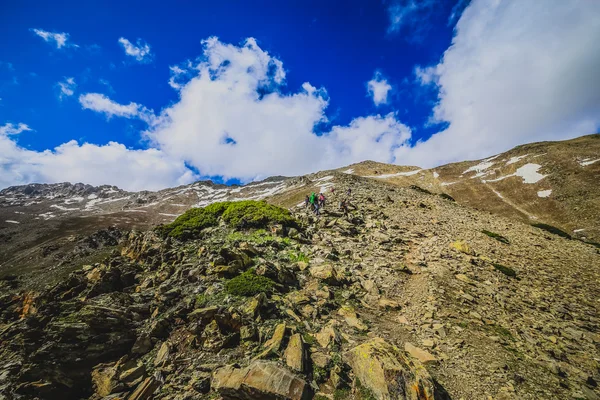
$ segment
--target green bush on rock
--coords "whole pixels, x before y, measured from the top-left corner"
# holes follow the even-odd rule
[[[249,269],[240,275],[226,282],[225,288],[228,293],[237,296],[244,296],[248,297],[253,296],[262,292],[270,292],[273,288],[275,284],[271,279],[262,276],[256,275],[254,269]]]
[[[236,229],[263,228],[271,224],[280,224],[287,227],[297,227],[297,223],[288,210],[269,204],[263,201],[255,201],[250,200],[235,202],[221,202],[212,204],[202,208],[193,208],[187,211],[170,224],[162,225],[156,228],[156,232],[164,237],[168,236],[183,240],[194,238],[204,229],[218,225],[220,219]]]
[[[570,234],[567,233],[556,227],[547,224],[539,223],[532,224],[532,227],[533,226],[551,233],[565,238],[570,239],[572,238]]]

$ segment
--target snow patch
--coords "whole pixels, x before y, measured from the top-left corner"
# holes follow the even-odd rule
[[[20,222],[12,220],[7,220],[4,222],[8,223],[15,224],[20,224]]]
[[[537,192],[538,196],[538,197],[545,198],[550,196],[552,192],[552,189],[548,189],[550,190],[545,190],[539,191]]]
[[[76,211],[80,209],[78,208],[70,208],[58,205],[51,205],[50,207],[56,208],[62,211]]]
[[[352,174],[354,173],[354,169],[350,168],[351,169],[348,169],[344,171],[341,172],[347,174]]]
[[[97,198],[98,197],[97,194],[91,194],[87,196],[88,200],[92,200]],[[117,191],[112,191],[115,192]],[[106,193],[108,193],[107,191]]]
[[[581,232],[586,230],[582,228],[583,229],[576,229],[572,231],[575,233]]]
[[[484,176],[488,173],[487,170],[490,167],[495,164],[491,161],[498,157],[500,155],[496,155],[496,156],[491,157],[482,161],[478,164],[470,167],[464,171],[461,175],[461,176],[470,172],[476,172],[476,174],[470,178],[474,178]]]
[[[63,203],[67,205],[69,205],[75,203],[81,202],[85,199],[82,197],[81,197],[77,196],[79,197],[74,197],[66,199],[65,199]]]
[[[327,176],[316,179],[314,180],[317,182],[327,181],[333,179],[334,177],[330,175],[328,176]]]
[[[411,176],[416,174],[422,171],[422,169],[416,169],[418,170],[414,170],[405,172],[401,172],[392,174],[377,175],[367,176],[363,176],[367,178],[384,179],[392,177],[401,176]]]
[[[163,213],[159,213],[159,215],[171,217],[177,217],[182,214],[175,214]]]
[[[433,177],[437,179],[438,177],[439,179],[439,174],[438,173],[434,171],[433,173]]]
[[[504,199],[504,197],[497,191],[493,189],[492,190],[499,198]]]
[[[518,176],[522,178],[524,183],[530,184],[535,183],[546,177],[546,175],[543,175],[537,172],[541,167],[541,165],[535,164],[525,164],[525,165],[517,169],[515,173],[494,179],[488,180],[482,180],[484,183],[489,182],[495,182],[514,176]]]
[[[449,186],[457,183],[460,181],[456,181],[454,182],[443,182],[442,181],[441,186]]]
[[[600,161],[600,158],[593,160],[591,158],[587,158],[580,161],[579,162],[580,165],[583,166],[587,166],[595,163],[599,161]]]
[[[528,156],[528,154],[525,154],[525,155],[513,157],[509,159],[506,163],[506,165],[510,165],[516,163],[522,159]]]

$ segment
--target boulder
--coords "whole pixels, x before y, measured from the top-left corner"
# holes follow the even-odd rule
[[[266,358],[274,354],[276,355],[280,352],[285,335],[286,331],[286,323],[282,323],[277,325],[271,338],[265,342],[263,346],[266,349],[258,355],[256,359]]]
[[[357,379],[372,392],[375,398],[383,400],[391,399],[422,400],[433,400],[435,393],[435,385],[430,375],[420,363],[409,358],[397,348],[388,343],[383,338],[375,338],[350,350],[343,356],[352,369]]]
[[[338,314],[343,317],[345,321],[349,326],[354,328],[360,331],[364,331],[368,330],[368,326],[363,323],[358,317],[354,309],[351,306],[345,305],[338,310]]]
[[[436,357],[431,354],[425,350],[419,348],[415,346],[408,342],[405,342],[405,351],[412,357],[416,359],[420,362],[424,364],[429,364],[436,363],[437,361]]]
[[[309,268],[309,272],[311,276],[320,280],[327,284],[332,285],[340,285],[344,282],[344,278],[332,265],[326,264],[314,266]]]
[[[310,398],[310,388],[304,380],[272,361],[256,360],[245,368],[237,368],[231,365],[220,368],[215,371],[212,378],[211,387],[215,390],[226,400],[240,399],[245,400],[283,400],[302,400]]]
[[[301,335],[297,333],[291,336],[286,349],[284,353],[284,358],[287,366],[294,370],[298,372],[303,372],[305,368],[305,359],[304,342]]]

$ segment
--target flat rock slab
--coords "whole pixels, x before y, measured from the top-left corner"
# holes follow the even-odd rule
[[[271,361],[258,360],[253,362],[246,368],[236,368],[230,365],[217,369],[214,373],[212,379],[212,388],[217,391],[224,399],[249,400],[257,400],[261,399],[270,400],[302,400],[310,398],[310,389],[306,382],[275,362]]]

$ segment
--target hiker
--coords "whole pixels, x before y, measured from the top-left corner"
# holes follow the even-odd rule
[[[347,201],[346,199],[342,199],[340,202],[339,207],[341,211],[342,211],[344,216],[348,216],[348,211],[349,213]]]
[[[320,214],[320,209],[318,201],[314,203],[314,211],[316,216],[318,217]]]
[[[305,209],[308,209],[310,202],[309,196],[307,195],[306,195],[304,203],[305,207]]]
[[[348,188],[347,191],[347,195],[350,196],[351,196],[351,188]]]
[[[320,208],[323,208],[325,205],[325,197],[321,192],[318,196],[318,203]]]
[[[331,187],[330,190],[331,195],[333,196],[335,193],[335,188],[333,187]]]

